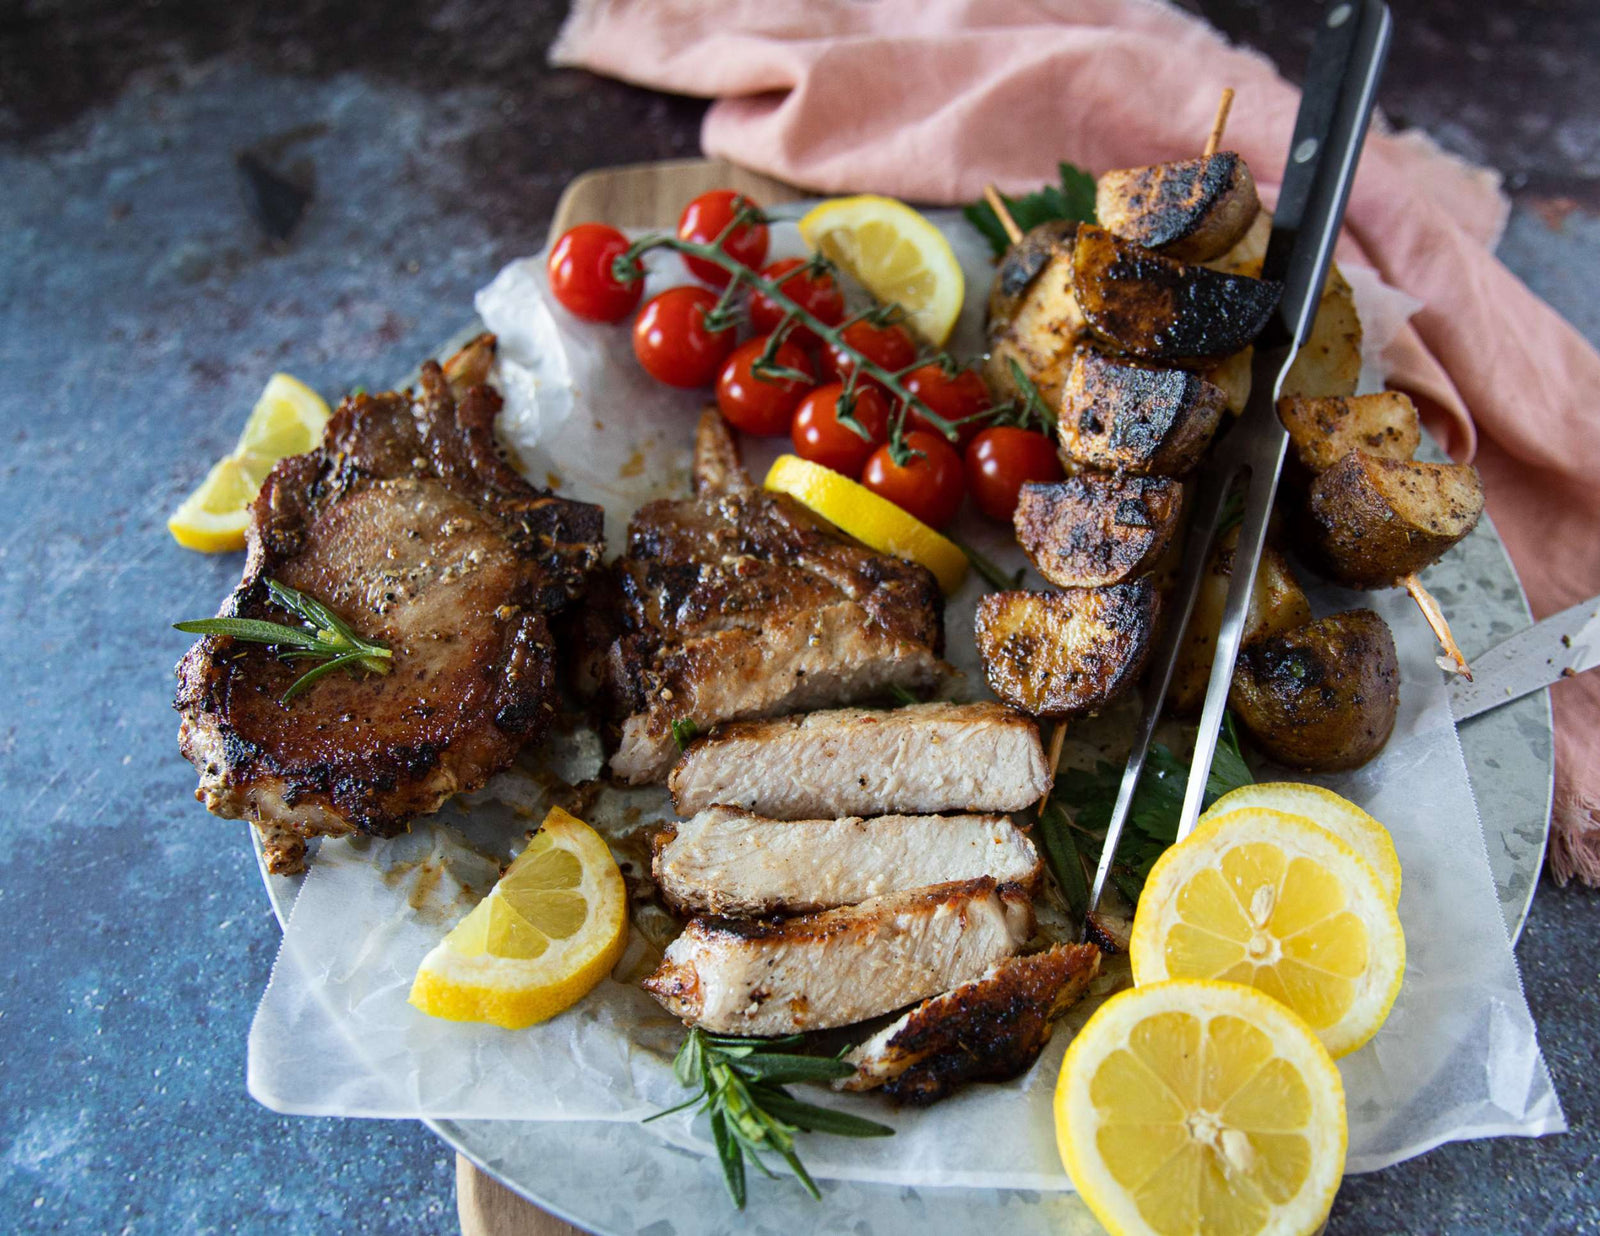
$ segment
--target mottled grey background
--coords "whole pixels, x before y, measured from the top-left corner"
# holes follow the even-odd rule
[[[454,1229],[451,1154],[419,1125],[279,1118],[253,1104],[243,1088],[245,1034],[279,939],[240,826],[212,820],[190,799],[194,775],[175,753],[170,670],[184,643],[166,624],[210,611],[237,577],[238,560],[186,554],[165,536],[164,517],[232,437],[269,371],[287,367],[329,394],[403,374],[465,318],[473,291],[505,260],[538,247],[559,191],[574,173],[594,166],[695,153],[701,105],[542,65],[561,6],[479,2],[0,3],[0,606],[0,1226],[80,1232],[448,1232]],[[1600,275],[1600,7],[1581,0],[1490,7],[1462,0],[1397,5],[1398,37],[1381,103],[1395,121],[1424,125],[1450,148],[1505,170],[1518,205],[1503,257],[1594,339],[1600,327],[1591,291]],[[1556,1140],[1455,1145],[1345,1187],[1334,1215],[1334,1232],[1594,1231],[1600,1093],[1594,1074],[1600,900],[1545,883],[1519,947],[1529,997],[1574,1133]],[[1217,24],[1299,72],[1314,4],[1202,3]],[[290,241],[271,240],[250,208],[238,160],[249,151],[314,193]]]

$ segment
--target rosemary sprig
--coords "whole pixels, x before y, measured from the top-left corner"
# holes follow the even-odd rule
[[[674,1062],[674,1073],[680,1084],[701,1092],[682,1103],[646,1118],[646,1122],[692,1107],[708,1114],[713,1139],[729,1193],[740,1210],[746,1202],[746,1158],[770,1178],[775,1175],[762,1158],[762,1153],[777,1154],[809,1193],[820,1200],[820,1191],[801,1163],[795,1148],[795,1132],[804,1131],[851,1137],[892,1136],[894,1129],[864,1118],[810,1104],[794,1097],[784,1086],[794,1082],[823,1082],[852,1075],[854,1068],[837,1057],[806,1056],[790,1051],[802,1041],[802,1035],[773,1039],[723,1037],[692,1027]]]
[[[699,734],[698,724],[691,718],[679,718],[671,721],[670,728],[673,739],[680,751],[685,750]]]
[[[1002,591],[1019,589],[1025,576],[1025,568],[1020,568],[1012,575],[1008,575],[991,559],[973,547],[953,537],[948,538],[964,553],[972,567],[993,590]]]
[[[297,678],[280,699],[286,704],[322,677],[339,669],[387,674],[392,666],[392,651],[381,643],[364,639],[321,601],[269,578],[265,582],[271,601],[300,619],[304,625],[297,627],[265,620],[222,617],[174,623],[175,630],[204,635],[224,635],[240,640],[275,646],[283,660],[310,659],[322,662]]]

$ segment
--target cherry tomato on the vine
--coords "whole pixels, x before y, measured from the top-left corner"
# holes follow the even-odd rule
[[[867,459],[888,437],[889,415],[888,401],[877,387],[857,387],[851,411],[853,417],[868,433],[870,440],[862,438],[850,425],[839,420],[838,404],[844,390],[840,382],[819,387],[804,398],[795,413],[790,436],[797,455],[854,478],[858,477]]]
[[[709,385],[715,378],[735,345],[735,331],[731,326],[714,332],[706,327],[706,316],[719,300],[716,294],[702,287],[684,285],[667,289],[647,302],[632,328],[634,352],[649,375],[668,385],[687,388]]]
[[[845,304],[842,292],[831,274],[791,273],[804,266],[805,262],[797,258],[786,258],[768,265],[761,273],[767,280],[779,281],[780,290],[798,305],[829,326],[834,326],[845,319]],[[754,290],[750,296],[749,313],[753,330],[768,335],[778,327],[785,311],[763,293]],[[804,347],[816,347],[822,342],[808,327],[797,325],[786,336],[786,340]]]
[[[550,253],[547,268],[551,291],[561,305],[574,315],[586,321],[612,323],[622,320],[638,305],[644,286],[643,278],[625,282],[618,280],[613,273],[613,262],[629,248],[629,240],[617,229],[598,223],[582,223],[560,236]]]
[[[960,369],[952,377],[935,361],[912,370],[902,381],[903,385],[934,413],[951,422],[965,422],[956,426],[958,449],[964,449],[984,426],[977,417],[991,406],[991,399],[987,386],[977,371],[971,368]],[[944,435],[912,405],[907,406],[907,423],[909,427]]]
[[[804,352],[786,339],[776,350],[773,359],[776,366],[808,374],[808,380],[772,376],[753,369],[768,345],[770,336],[763,335],[752,339],[736,348],[723,366],[717,382],[717,404],[724,418],[739,429],[755,435],[774,436],[788,434],[796,407],[813,386],[811,362]]]
[[[743,206],[756,206],[749,198],[730,190],[715,190],[701,195],[690,202],[680,217],[677,233],[680,239],[705,244],[715,241]],[[759,269],[767,255],[769,236],[766,224],[742,225],[731,233],[721,246],[723,252],[753,270]],[[732,278],[729,273],[706,259],[685,256],[685,263],[696,277],[717,288],[726,287]]]
[[[1050,482],[1062,479],[1063,473],[1053,442],[1045,434],[1012,426],[993,426],[980,432],[967,447],[965,458],[967,481],[975,502],[986,515],[998,521],[1011,522],[1022,485],[1029,482]]]
[[[962,460],[956,449],[940,435],[922,430],[914,430],[903,435],[902,443],[912,454],[902,463],[895,462],[890,445],[879,446],[866,461],[860,483],[930,526],[938,528],[948,523],[959,509],[964,491]]]
[[[899,324],[879,326],[865,320],[850,323],[841,333],[843,340],[867,359],[892,372],[904,369],[916,360],[917,345],[907,330]],[[842,382],[855,366],[855,357],[834,345],[830,345],[823,358],[823,369]],[[865,373],[863,380],[876,381]]]

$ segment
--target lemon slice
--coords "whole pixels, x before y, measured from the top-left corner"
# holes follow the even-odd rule
[[[204,552],[225,552],[244,548],[249,508],[270,470],[281,459],[308,451],[318,444],[331,413],[329,407],[315,391],[288,374],[278,373],[270,378],[252,411],[233,453],[216,463],[201,484],[168,519],[168,529],[181,546]]]
[[[1214,817],[1155,862],[1141,895],[1129,947],[1136,985],[1176,978],[1214,979],[1256,987],[1297,1012],[1336,1058],[1356,1050],[1378,1031],[1398,994],[1405,968],[1405,940],[1398,916],[1375,871],[1350,845],[1305,818],[1253,806]]]
[[[764,481],[766,489],[787,494],[873,549],[917,562],[932,571],[945,595],[950,595],[958,589],[968,569],[967,557],[957,545],[886,499],[845,476],[823,466],[786,453],[775,460]]]
[[[959,315],[965,294],[963,273],[948,241],[924,216],[898,200],[873,194],[827,200],[809,211],[798,224],[802,239],[864,285],[880,301],[902,305],[918,334],[935,347],[947,340]]]
[[[1244,807],[1263,807],[1306,818],[1340,837],[1374,868],[1391,902],[1398,905],[1402,883],[1401,865],[1390,834],[1384,826],[1355,804],[1332,791],[1316,785],[1287,782],[1247,784],[1225,794],[1215,802],[1202,819],[1207,820]]]
[[[558,808],[552,808],[538,831],[487,896],[455,926],[421,963],[409,996],[410,1003],[427,1014],[449,1020],[486,1022],[518,1030],[550,1018],[575,1004],[608,974],[624,950],[628,934],[627,901],[623,878],[605,842],[587,824]]]
[[[1125,990],[1101,1006],[1074,1038],[1063,1060],[1053,1103],[1058,1146],[1066,1170],[1086,1204],[1111,1233],[1186,1236],[1199,1232],[1249,1236],[1258,1233],[1312,1233],[1326,1217],[1342,1177],[1348,1138],[1342,1080],[1326,1049],[1298,1017],[1255,990],[1233,984],[1180,980]]]

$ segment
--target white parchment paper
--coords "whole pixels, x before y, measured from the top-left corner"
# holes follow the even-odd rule
[[[684,1098],[668,1067],[683,1030],[636,986],[673,930],[665,915],[642,907],[628,952],[612,976],[568,1013],[523,1032],[432,1020],[405,1003],[417,963],[487,887],[554,798],[572,803],[608,837],[629,875],[647,874],[643,836],[672,811],[664,791],[605,789],[575,802],[571,787],[599,770],[600,754],[593,734],[574,726],[514,769],[395,840],[323,844],[295,903],[275,970],[249,1035],[249,1087],[255,1098],[279,1112],[344,1116],[634,1121]],[[1318,614],[1364,604],[1380,610],[1395,633],[1403,680],[1399,721],[1383,756],[1356,773],[1318,779],[1363,805],[1392,830],[1405,873],[1400,913],[1409,946],[1406,981],[1389,1021],[1369,1045],[1341,1062],[1350,1119],[1349,1171],[1376,1170],[1449,1140],[1498,1135],[1540,1135],[1564,1128],[1496,900],[1481,828],[1429,634],[1401,593],[1357,594],[1322,588],[1312,594]],[[508,398],[501,431],[531,477],[606,506],[608,543],[618,546],[630,512],[648,498],[686,493],[690,438],[700,398],[657,386],[634,363],[626,327],[585,327],[546,307],[540,258],[511,265],[477,299],[478,312],[503,341],[497,377]],[[808,1091],[807,1098],[864,1112],[897,1127],[895,1138],[867,1141],[806,1137],[805,1164],[819,1177],[920,1185],[1070,1189],[1055,1152],[1050,1099],[1069,1024],[1027,1076],[1003,1085],[975,1085],[930,1110],[898,1112],[881,1100]],[[951,693],[969,699],[986,695],[971,644],[972,612],[983,586],[973,578],[946,609],[951,659],[968,675]],[[1352,272],[1372,357],[1411,307],[1369,273]],[[955,244],[972,288],[985,288],[991,273],[983,243],[953,213],[935,217]],[[1007,531],[966,515],[956,531],[1011,569],[1024,564]],[[685,1114],[645,1126],[666,1140],[710,1152],[705,1130]],[[1076,730],[1068,753],[1083,759],[1097,739],[1114,742],[1119,716]],[[972,296],[953,345],[957,353],[977,351],[982,297]],[[649,290],[683,279],[675,258],[658,254]],[[782,443],[754,443],[746,460],[758,477]],[[801,250],[792,225],[774,227],[774,255]]]

